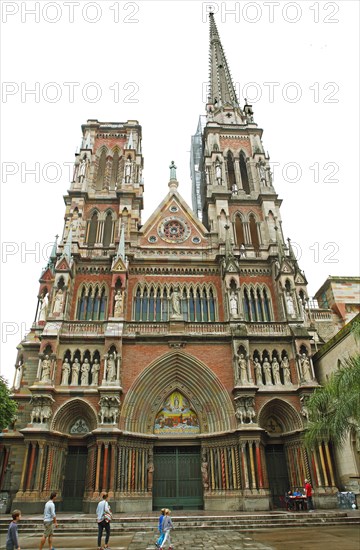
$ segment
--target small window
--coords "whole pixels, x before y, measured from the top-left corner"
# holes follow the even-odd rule
[[[201,241],[202,240],[198,237],[196,236],[192,238],[192,242],[195,244],[199,244]]]
[[[157,241],[157,237],[152,235],[152,236],[149,237],[148,240],[150,243],[155,243]]]

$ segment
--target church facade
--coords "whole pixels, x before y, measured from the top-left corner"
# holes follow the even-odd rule
[[[167,506],[173,509],[236,510],[267,510],[282,504],[284,492],[290,487],[302,487],[306,477],[312,480],[318,507],[331,507],[335,504],[336,478],[331,447],[326,442],[310,453],[302,445],[307,419],[306,400],[317,385],[312,358],[318,338],[316,322],[330,319],[326,309],[314,316],[307,292],[307,281],[282,230],[279,199],[274,188],[268,159],[262,144],[262,131],[255,122],[251,105],[239,105],[214,19],[210,14],[210,91],[205,118],[193,140],[192,157],[194,213],[179,194],[175,163],[171,163],[167,195],[143,226],[141,220],[144,187],[141,125],[133,119],[123,123],[89,120],[82,126],[83,140],[75,160],[73,180],[66,199],[64,232],[40,278],[36,317],[29,335],[19,344],[13,391],[19,406],[17,422],[4,433],[1,455],[1,484],[10,468],[8,487],[14,506],[25,512],[40,512],[50,491],[57,491],[60,510],[93,511],[103,491],[108,492],[115,511],[147,511]]]

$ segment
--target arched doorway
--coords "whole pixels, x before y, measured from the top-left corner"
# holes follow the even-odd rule
[[[305,477],[307,477],[306,466],[305,450],[302,444],[300,433],[303,429],[301,418],[295,409],[286,401],[278,398],[274,398],[265,404],[259,412],[258,423],[266,432],[265,449],[265,455],[271,498],[272,508],[283,508],[285,494],[289,489],[302,484]]]

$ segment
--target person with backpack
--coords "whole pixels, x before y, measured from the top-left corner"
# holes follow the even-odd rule
[[[105,528],[105,544],[104,549],[109,549],[108,545],[110,537],[110,522],[112,518],[112,515],[110,507],[108,503],[108,493],[104,493],[102,499],[98,504],[96,511],[98,527],[98,550],[103,550],[101,543],[103,531]]]

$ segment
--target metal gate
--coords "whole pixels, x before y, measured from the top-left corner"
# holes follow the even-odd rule
[[[85,482],[87,459],[87,447],[69,447],[66,461],[65,474],[62,495],[63,497],[62,510],[67,511],[82,511],[83,505],[83,500],[85,488]]]
[[[265,449],[267,468],[270,488],[272,497],[272,503],[274,508],[280,508],[284,506],[284,497],[286,492],[289,488],[289,481],[287,463],[283,445],[267,445]]]
[[[203,509],[203,492],[201,472],[201,466],[200,447],[183,447],[154,447],[154,454],[153,502],[153,509],[158,510],[164,507],[177,510],[184,509]]]

